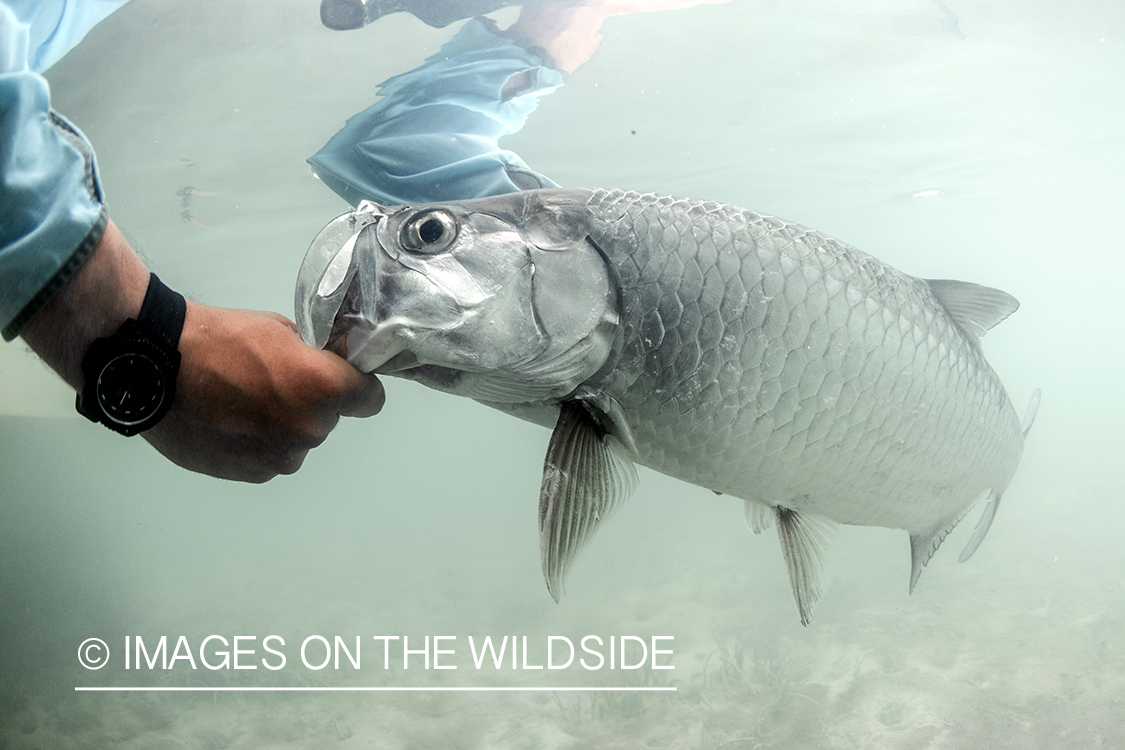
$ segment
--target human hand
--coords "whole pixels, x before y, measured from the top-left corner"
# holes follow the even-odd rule
[[[182,359],[175,400],[165,419],[141,435],[162,454],[183,468],[221,478],[263,483],[277,475],[297,472],[309,450],[323,442],[342,416],[366,417],[378,413],[384,404],[384,389],[376,377],[358,371],[337,355],[310,347],[301,340],[295,323],[276,313],[217,308],[190,303],[180,343]]]
[[[703,4],[725,4],[731,0],[575,0],[570,2],[553,2],[537,3],[523,6],[519,20],[509,30],[524,36],[535,46],[543,48],[552,58],[556,68],[569,74],[573,73],[593,56],[604,36],[598,32],[608,17],[638,13],[688,8]]]
[[[308,451],[323,441],[341,416],[370,416],[380,411],[384,400],[383,387],[374,376],[361,373],[337,355],[310,347],[300,339],[295,324],[279,314],[217,308],[188,302],[186,322],[180,339],[181,365],[172,409],[157,425],[140,434],[160,452],[184,468],[218,477],[259,483],[298,470]],[[94,339],[111,336],[127,318],[137,317],[149,282],[149,271],[111,220],[94,252],[21,334],[30,347],[78,391],[83,387],[82,358]]]

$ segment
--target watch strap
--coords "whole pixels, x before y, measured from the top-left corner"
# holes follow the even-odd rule
[[[136,325],[142,332],[155,339],[154,343],[158,343],[170,352],[178,351],[178,344],[186,318],[186,301],[184,297],[167,286],[154,273],[150,273],[149,283],[141,309],[136,320]]]

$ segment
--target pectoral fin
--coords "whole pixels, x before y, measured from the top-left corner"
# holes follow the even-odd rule
[[[782,549],[802,625],[808,625],[812,611],[823,594],[822,575],[827,567],[825,554],[833,525],[830,521],[779,506],[774,509]]]
[[[635,467],[622,443],[607,428],[604,414],[594,415],[589,401],[567,401],[561,405],[559,417],[550,441],[544,467],[539,509],[541,560],[548,590],[557,603],[563,593],[565,578],[576,555],[601,525],[635,489],[637,479]]]

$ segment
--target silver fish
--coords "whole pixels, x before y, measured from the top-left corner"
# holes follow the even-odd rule
[[[912,555],[910,590],[945,536],[981,498],[989,502],[960,559],[967,559],[983,540],[1015,470],[1039,400],[1037,391],[1022,423],[981,350],[979,337],[1018,308],[1017,300],[998,290],[964,282],[915,279],[838,240],[788,222],[727,205],[617,190],[539,190],[455,203],[384,207],[367,202],[328,225],[315,240],[298,276],[297,321],[307,343],[336,351],[362,370],[408,378],[443,391],[463,395],[552,428],[538,506],[542,563],[549,592],[557,601],[575,554],[635,488],[635,463],[745,501],[747,524],[758,533],[776,522],[800,619],[805,625],[820,595],[826,533],[833,522],[904,529],[909,533]]]

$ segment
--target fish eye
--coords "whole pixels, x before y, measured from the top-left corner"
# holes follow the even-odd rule
[[[440,221],[434,218],[429,218],[419,226],[419,235],[422,241],[427,244],[431,244],[440,240],[444,231],[444,227]]]
[[[434,210],[420,213],[403,226],[401,233],[401,243],[406,249],[419,252],[434,253],[447,249],[457,236],[457,226],[453,217],[445,211]]]

